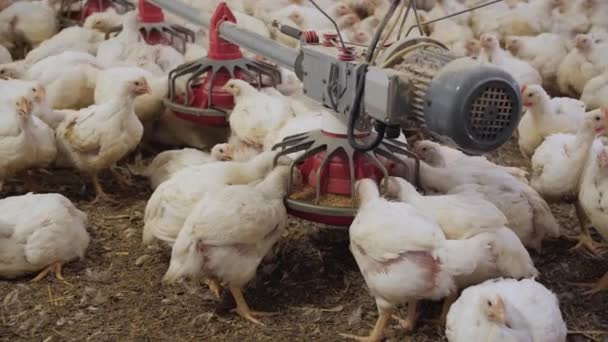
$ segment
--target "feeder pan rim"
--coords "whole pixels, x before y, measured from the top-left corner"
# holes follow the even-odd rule
[[[339,207],[332,207],[317,205],[307,202],[285,198],[286,206],[291,210],[309,214],[321,215],[321,216],[344,217],[355,217],[358,209],[350,207],[349,208]]]
[[[168,99],[164,99],[163,102],[166,107],[173,111],[187,114],[196,116],[219,117],[227,117],[227,113],[219,109],[213,108],[204,109],[196,108],[179,104],[176,103]]]

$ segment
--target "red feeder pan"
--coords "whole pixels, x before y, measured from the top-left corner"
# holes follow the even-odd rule
[[[244,69],[267,75],[274,79],[278,76],[280,81],[280,75],[277,70],[264,63],[250,60],[244,58],[238,46],[221,38],[219,32],[219,26],[226,21],[236,23],[236,18],[225,3],[220,3],[216,9],[210,21],[208,56],[200,60],[182,65],[169,73],[169,98],[165,101],[165,105],[172,110],[175,115],[182,119],[206,125],[221,126],[228,126],[227,112],[234,107],[234,100],[232,95],[221,89],[231,78],[244,79]],[[177,79],[188,75],[187,88],[189,92],[186,98],[177,96],[175,89]],[[162,18],[158,16],[152,16],[150,20],[161,20]]]

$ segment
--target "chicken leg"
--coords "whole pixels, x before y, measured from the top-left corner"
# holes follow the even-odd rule
[[[581,287],[592,288],[589,290],[584,292],[585,295],[592,295],[599,292],[608,290],[608,272],[606,272],[597,282],[593,283],[575,283],[573,284],[579,287]]]
[[[111,172],[113,176],[123,188],[128,188],[133,186],[133,180],[131,176],[129,175],[123,175],[120,171],[116,170],[119,168],[117,166],[114,166],[110,167],[110,172]],[[130,172],[128,169],[126,170]]]
[[[417,305],[418,301],[416,300],[409,300],[408,303],[408,310],[406,319],[402,319],[402,318],[395,315],[391,316],[397,320],[402,328],[407,331],[412,331],[415,325],[416,321],[417,309]]]
[[[61,262],[54,262],[41,271],[36,277],[31,280],[32,283],[38,282],[41,280],[46,277],[46,276],[49,272],[54,271],[54,272],[56,279],[66,282],[63,276],[62,275],[62,271],[63,263]]]
[[[455,293],[451,294],[445,298],[442,306],[442,310],[440,315],[438,319],[433,319],[432,322],[437,324],[441,326],[441,327],[445,327],[446,322],[447,318],[447,315],[452,304],[456,301],[458,297],[458,293]]]
[[[105,193],[99,181],[97,173],[96,173],[91,176],[92,177],[92,181],[96,192],[96,196],[94,200],[90,203],[93,204],[98,203],[100,200],[108,202],[112,202],[116,203],[117,202],[110,197],[110,196]]]
[[[240,316],[257,325],[265,326],[265,324],[261,322],[254,317],[256,315],[260,316],[269,315],[270,313],[261,312],[255,311],[250,310],[249,306],[243,296],[242,291],[239,287],[234,286],[230,285],[229,289],[235,300],[237,307],[233,310]]]
[[[204,281],[205,283],[209,288],[215,297],[219,300],[221,299],[222,286],[221,285],[217,280],[213,279],[206,278]]]
[[[601,250],[606,248],[606,245],[594,241],[591,236],[587,223],[587,218],[583,210],[578,201],[576,201],[574,205],[575,205],[576,213],[580,226],[581,232],[579,235],[572,237],[568,237],[569,239],[574,240],[579,242],[570,250],[578,249],[583,247],[587,248],[592,254],[599,257],[605,252]]]
[[[373,329],[369,336],[363,337],[354,335],[346,334],[340,334],[342,337],[362,342],[379,342],[383,339],[384,331],[392,315],[393,309],[385,309],[379,308],[379,316]]]

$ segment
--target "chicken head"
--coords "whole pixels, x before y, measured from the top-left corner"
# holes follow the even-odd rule
[[[352,13],[348,14],[341,17],[337,20],[337,23],[340,28],[350,28],[361,20],[359,18],[356,14]]]
[[[211,156],[220,161],[229,161],[233,159],[233,148],[231,144],[227,143],[224,143],[220,144],[216,144],[211,150]]]
[[[505,46],[508,51],[515,56],[517,56],[522,44],[521,39],[520,39],[516,37],[510,36],[505,38]]]
[[[526,107],[532,107],[537,104],[541,100],[541,96],[544,92],[540,85],[522,85],[521,89],[521,93],[523,101],[523,105]]]
[[[597,134],[601,134],[605,133],[608,126],[608,114],[606,111],[599,109],[586,113],[583,124],[583,127],[589,129],[593,130]]]
[[[575,41],[575,46],[578,50],[583,51],[589,51],[593,45],[593,41],[591,36],[586,34],[580,34],[576,36]]]
[[[481,311],[486,317],[489,321],[501,324],[504,324],[506,320],[506,316],[505,307],[504,301],[500,295],[493,296],[488,296],[484,298],[480,298]]]
[[[433,166],[444,166],[443,159],[438,148],[438,144],[429,140],[424,140],[418,141],[414,144],[414,151],[418,156],[421,160]]]
[[[133,95],[134,97],[150,93],[150,88],[148,83],[145,77],[140,77],[130,82],[128,88],[129,93]]]
[[[344,2],[340,2],[336,3],[334,8],[335,14],[339,17],[351,13],[352,11],[351,7],[346,3]]]
[[[464,46],[465,50],[465,55],[469,57],[475,58],[479,56],[481,52],[481,45],[479,40],[474,39],[470,39],[465,42]]]
[[[494,49],[498,47],[499,47],[499,43],[498,38],[494,35],[489,33],[485,33],[481,35],[480,39],[480,43],[483,48],[490,49]]]
[[[16,107],[17,113],[21,118],[26,119],[31,115],[32,110],[33,106],[32,107],[32,102],[25,97],[20,97],[16,102]]]

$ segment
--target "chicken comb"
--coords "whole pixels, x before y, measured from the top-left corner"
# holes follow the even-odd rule
[[[608,107],[603,107],[605,108],[601,108],[601,110],[605,117],[608,119]]]
[[[522,85],[520,89],[520,92],[523,94],[527,88],[527,87],[526,85]]]

